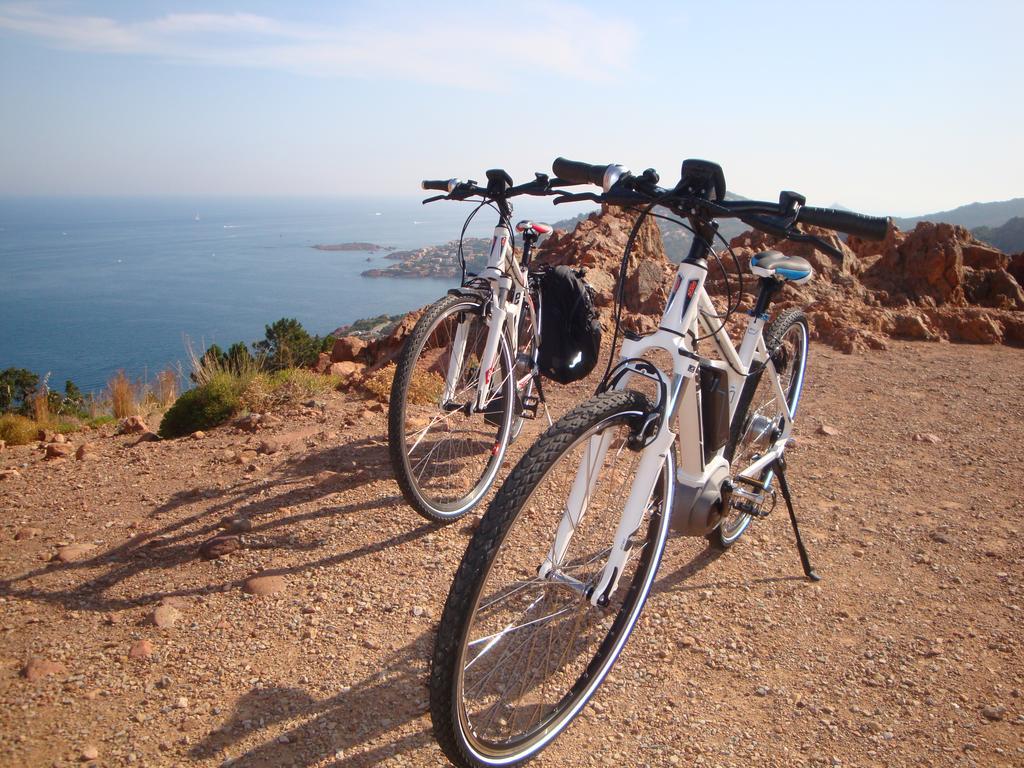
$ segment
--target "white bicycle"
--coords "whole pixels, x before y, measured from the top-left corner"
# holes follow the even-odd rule
[[[785,479],[784,458],[805,377],[809,335],[804,314],[793,310],[768,323],[768,305],[784,283],[809,281],[813,269],[807,260],[768,250],[750,260],[760,288],[738,351],[704,287],[719,218],[734,217],[776,236],[815,242],[826,251],[835,249],[795,228],[802,222],[875,239],[883,239],[889,220],[805,206],[803,196],[785,191],[778,202],[726,201],[724,176],[718,164],[689,160],[683,163],[680,182],[671,190],[659,188],[654,170],[635,176],[619,165],[598,166],[557,159],[552,168],[562,182],[602,185],[604,194],[564,195],[563,200],[586,199],[641,208],[627,252],[644,217],[658,205],[687,220],[694,234],[693,246],[679,268],[658,331],[645,337],[626,334],[617,364],[609,368],[598,394],[555,423],[525,454],[492,502],[465,553],[446,602],[435,646],[431,679],[431,711],[435,735],[448,758],[460,766],[516,765],[534,756],[566,728],[600,686],[625,645],[651,588],[671,528],[728,547],[774,505],[773,475],[788,505],[805,573],[816,580],[802,543]],[[697,353],[705,341],[718,350],[717,360]],[[655,355],[672,359],[662,368],[651,361]],[[643,382],[651,398],[629,387]]]
[[[537,364],[540,327],[539,304],[529,266],[533,247],[541,236],[550,232],[550,226],[525,220],[515,226],[523,241],[522,257],[518,264],[514,258],[511,198],[520,195],[555,195],[545,175],[538,173],[533,181],[515,187],[505,170],[487,170],[487,187],[454,179],[422,182],[422,188],[446,193],[423,201],[453,200],[478,202],[462,231],[480,208],[490,204],[499,214],[485,267],[476,275],[468,274],[460,240],[459,253],[463,276],[460,287],[429,307],[417,323],[398,358],[389,401],[389,450],[398,485],[409,504],[429,519],[446,523],[462,517],[478,503],[492,486],[509,444],[520,432],[524,418],[534,417],[542,397]]]

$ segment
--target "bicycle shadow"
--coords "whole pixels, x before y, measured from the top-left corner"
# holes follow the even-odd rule
[[[300,524],[322,518],[355,517],[381,509],[393,509],[400,498],[395,494],[353,503],[326,503],[329,498],[390,475],[386,444],[380,438],[370,437],[292,458],[275,467],[267,477],[252,478],[224,490],[212,484],[181,489],[150,513],[147,520],[158,522],[158,527],[138,533],[126,541],[90,557],[70,563],[53,562],[0,581],[0,596],[52,603],[77,610],[97,611],[120,610],[151,603],[166,597],[188,597],[239,586],[240,580],[214,581],[193,587],[151,591],[116,597],[108,594],[117,586],[148,573],[170,571],[197,558],[200,544],[221,531],[225,518],[246,517],[252,526],[244,536],[253,548],[297,552],[313,552],[327,542],[284,532],[302,529]],[[407,543],[436,530],[435,524],[424,524],[391,538],[292,566],[267,570],[267,574],[288,574],[343,563],[383,549]],[[307,511],[292,511],[292,507],[323,499],[325,503]],[[84,578],[68,586],[65,581],[80,574]],[[47,579],[66,583],[47,588]],[[175,517],[160,525],[160,518]]]
[[[778,583],[793,581],[805,581],[805,577],[795,575],[736,580],[716,581],[708,583],[685,584],[722,557],[727,554],[727,550],[716,548],[710,542],[687,562],[670,573],[657,577],[652,588],[652,594],[672,590],[688,591],[705,590],[740,589],[745,585]],[[673,539],[670,538],[667,546],[671,548]]]
[[[267,768],[283,765],[314,765],[328,759],[330,765],[360,767],[377,765],[386,759],[432,744],[429,726],[386,738],[427,713],[426,690],[429,673],[426,663],[434,633],[428,629],[383,660],[379,670],[328,698],[318,699],[303,689],[290,687],[254,688],[240,697],[226,722],[206,735],[188,754],[195,760],[219,757],[237,768]],[[302,720],[280,732],[267,733],[264,742],[235,757],[228,758],[231,748],[255,730],[267,732],[283,720]],[[383,742],[369,749],[361,747],[383,738]]]

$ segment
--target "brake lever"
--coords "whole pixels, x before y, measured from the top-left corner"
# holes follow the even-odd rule
[[[812,244],[818,249],[833,256],[841,260],[844,256],[843,252],[815,235],[794,232],[788,235],[787,239],[796,242],[804,242]]]
[[[557,205],[563,203],[584,201],[603,202],[603,197],[591,192],[573,194],[560,192],[557,197],[553,200],[553,204]]]
[[[449,196],[446,195],[438,195],[423,200],[421,204],[426,204],[445,199]]]

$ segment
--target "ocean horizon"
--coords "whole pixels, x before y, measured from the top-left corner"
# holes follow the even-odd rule
[[[263,337],[265,326],[282,317],[296,317],[309,332],[322,335],[361,318],[405,312],[440,298],[456,281],[448,279],[367,278],[361,271],[391,264],[386,251],[320,251],[312,245],[363,242],[405,250],[456,240],[471,205],[444,202],[423,206],[418,198],[241,198],[177,197],[0,198],[0,368],[23,367],[48,378],[51,389],[61,389],[71,379],[85,392],[101,392],[112,375],[122,368],[130,378],[149,380],[168,366],[188,371],[187,345],[199,351],[214,343],[225,348],[238,340],[249,344]],[[551,221],[576,214],[575,207],[553,208],[548,200],[524,199],[515,216]],[[497,215],[481,209],[467,236],[490,236]]]

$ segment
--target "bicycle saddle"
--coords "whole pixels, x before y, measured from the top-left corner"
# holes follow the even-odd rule
[[[765,277],[775,276],[799,284],[807,282],[813,274],[813,269],[811,265],[805,258],[797,256],[788,256],[778,251],[768,250],[755,255],[750,262],[751,270],[754,274]]]
[[[523,220],[516,224],[515,230],[520,233],[528,233],[537,236],[544,235],[550,233],[553,229],[550,225],[537,222],[533,222],[528,220]]]

